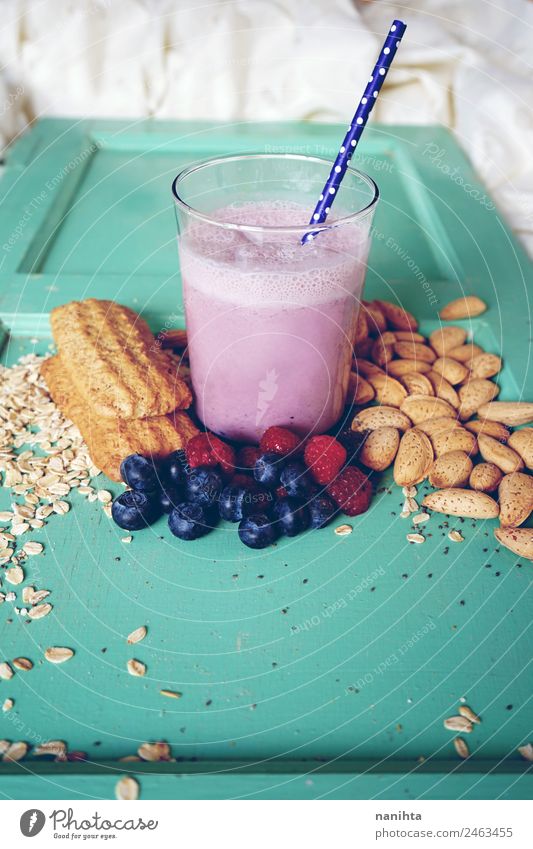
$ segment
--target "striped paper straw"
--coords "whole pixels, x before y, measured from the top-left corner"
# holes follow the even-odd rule
[[[391,26],[357,109],[342,144],[327,181],[324,187],[309,223],[310,225],[324,222],[330,210],[351,158],[355,150],[395,55],[396,50],[406,29],[406,24],[399,20],[394,20]],[[312,240],[320,231],[307,233],[302,239],[302,244]]]

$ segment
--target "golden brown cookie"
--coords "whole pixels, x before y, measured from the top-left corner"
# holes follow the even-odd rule
[[[87,445],[94,464],[113,480],[120,481],[120,463],[128,454],[139,453],[160,460],[174,451],[185,447],[186,442],[199,431],[184,411],[176,411],[166,416],[127,420],[118,418],[102,417],[83,400],[72,383],[60,355],[45,360],[41,367],[41,372],[47,384],[51,397],[62,413],[78,427]]]
[[[190,389],[177,374],[173,359],[158,346],[146,322],[131,309],[107,300],[88,299],[83,301],[74,301],[56,308],[51,312],[50,319],[53,336],[62,358],[68,376],[82,397],[100,417],[134,419],[164,415],[178,409],[186,409],[192,401]]]

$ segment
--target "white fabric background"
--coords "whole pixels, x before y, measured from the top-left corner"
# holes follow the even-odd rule
[[[387,83],[374,109],[373,120],[398,123],[443,123],[452,128],[509,221],[533,255],[533,76],[531,64],[533,37],[533,3],[523,0],[417,0],[402,4],[345,0],[64,0],[3,0],[0,7],[0,139],[4,145],[36,118],[44,114],[128,117],[149,115],[165,118],[236,120],[314,119],[349,120],[389,22],[396,16],[408,21],[408,30]]]

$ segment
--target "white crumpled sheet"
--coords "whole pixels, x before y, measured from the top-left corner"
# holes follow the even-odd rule
[[[41,115],[134,117],[138,116],[225,121],[304,119],[345,122],[350,117],[392,16],[404,18],[409,25],[392,71],[373,112],[374,121],[413,124],[442,123],[452,128],[515,231],[533,254],[533,75],[531,70],[533,6],[528,0],[415,0],[402,7],[383,2],[355,2],[344,0],[76,0],[3,0],[0,27],[0,134],[5,144]]]

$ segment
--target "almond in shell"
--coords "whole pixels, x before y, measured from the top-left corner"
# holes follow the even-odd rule
[[[474,378],[484,378],[486,379],[494,376],[499,373],[502,367],[502,362],[500,357],[494,354],[488,353],[481,353],[478,355],[473,357],[470,362],[470,366],[471,376]]]
[[[371,349],[371,359],[377,366],[384,367],[394,358],[394,334],[386,331],[386,332],[378,337],[373,343]]]
[[[369,331],[366,315],[363,310],[359,310],[356,321],[354,336],[354,345],[362,341],[368,337]]]
[[[473,469],[469,480],[469,484],[471,489],[484,492],[492,492],[497,489],[503,476],[501,470],[495,465],[491,463],[484,462],[476,464]]]
[[[498,517],[499,507],[496,501],[484,492],[475,491],[458,488],[451,488],[437,491],[426,496],[423,501],[423,506],[440,513],[467,518],[489,519]]]
[[[382,471],[389,467],[393,463],[397,453],[400,441],[400,435],[398,429],[391,427],[380,427],[370,433],[366,439],[362,448],[359,456],[362,463],[369,468],[376,471]]]
[[[426,373],[431,371],[431,364],[422,360],[402,359],[398,359],[388,363],[387,366],[387,372],[396,377],[400,377],[406,374],[414,372]]]
[[[365,312],[369,333],[374,336],[381,334],[387,329],[387,322],[384,313],[377,303],[373,302],[363,302],[361,309]]]
[[[471,432],[476,434],[483,433],[496,439],[501,442],[507,442],[511,432],[501,423],[484,419],[465,422],[464,426]]]
[[[426,343],[425,337],[421,334],[416,332],[408,331],[400,331],[396,330],[394,333],[397,342],[404,341],[414,343]]]
[[[407,396],[407,391],[401,383],[393,377],[384,373],[383,375],[375,375],[369,376],[368,380],[376,396],[377,401],[382,404],[396,407],[400,407]]]
[[[411,428],[401,438],[394,466],[394,481],[399,486],[411,486],[419,483],[426,478],[433,461],[433,449],[428,436],[415,428]]]
[[[376,374],[383,374],[384,372],[379,366],[363,358],[358,357],[354,361],[352,368],[354,372],[361,375],[366,378],[371,375]]]
[[[464,451],[453,451],[443,454],[434,461],[429,472],[428,478],[431,485],[437,488],[444,488],[463,487],[467,485],[473,466],[473,464],[469,456]]]
[[[443,357],[435,360],[432,367],[432,371],[449,382],[452,386],[461,383],[467,378],[469,373],[467,368],[463,364],[448,357]]]
[[[374,302],[381,310],[384,314],[388,324],[392,329],[408,331],[409,330],[416,331],[418,327],[418,323],[413,315],[400,306],[387,301],[378,300]]]
[[[429,338],[430,345],[439,357],[443,356],[451,349],[461,346],[464,342],[468,333],[464,328],[457,326],[446,326],[433,331]]]
[[[480,417],[493,421],[499,422],[513,427],[525,424],[533,423],[533,403],[529,402],[492,402],[484,404],[479,410],[478,413]]]
[[[450,382],[440,375],[433,371],[429,371],[426,376],[433,388],[433,394],[444,400],[456,409],[459,407],[460,402],[458,394]]]
[[[411,395],[406,398],[400,409],[412,420],[415,425],[430,418],[446,416],[454,418],[456,414],[454,408],[445,401],[436,397],[421,395]]]
[[[454,348],[453,348],[446,352],[446,356],[447,356],[470,367],[470,364],[473,358],[484,353],[482,348],[473,343],[467,343]]]
[[[462,424],[455,418],[448,416],[438,416],[418,423],[417,427],[431,437],[432,437],[439,433],[454,429],[463,429]]]
[[[408,416],[395,407],[381,405],[383,406],[374,406],[358,412],[352,423],[352,429],[357,431],[368,430],[374,430],[380,427],[393,427],[403,431],[408,430],[412,425],[411,421]]]
[[[476,437],[471,433],[463,428],[453,428],[446,431],[441,431],[430,436],[433,446],[435,454],[437,457],[450,452],[460,451],[465,453],[470,456],[474,456],[478,449]]]
[[[436,355],[432,348],[424,344],[405,341],[395,341],[394,350],[397,356],[403,359],[412,359],[416,361],[420,360],[425,362],[432,363],[436,360]]]
[[[533,510],[533,476],[520,472],[514,472],[503,477],[499,486],[498,492],[500,507],[500,526],[517,528],[527,519]]]
[[[479,451],[484,460],[498,466],[506,475],[516,471],[520,471],[523,467],[523,463],[520,456],[512,449],[493,438],[484,434],[478,434],[478,443]]]
[[[365,405],[374,399],[375,395],[374,389],[366,379],[352,371],[350,374],[348,388],[348,393],[347,398],[350,403],[357,405]]]
[[[533,428],[524,428],[514,432],[510,437],[508,441],[508,445],[519,454],[527,468],[533,470]]]
[[[477,296],[470,295],[461,297],[450,302],[441,309],[439,313],[440,318],[444,320],[455,320],[466,319],[480,315],[486,311],[487,305]]]
[[[481,379],[472,379],[459,388],[460,407],[459,408],[459,418],[464,421],[479,411],[482,406],[497,396],[499,392],[499,388],[496,384],[489,380]]]
[[[526,559],[533,560],[533,528],[496,528],[494,532],[496,539],[503,545],[517,555]]]
[[[403,385],[409,394],[435,395],[432,384],[425,374],[418,372],[411,372],[402,376],[400,380]]]

